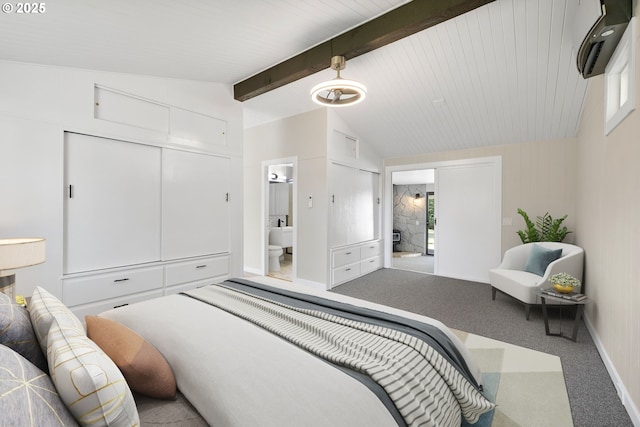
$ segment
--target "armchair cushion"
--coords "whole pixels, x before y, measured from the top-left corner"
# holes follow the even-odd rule
[[[550,263],[560,258],[562,254],[562,248],[556,249],[551,249],[545,248],[537,244],[533,244],[525,266],[525,271],[535,274],[539,276],[544,276],[547,268]]]

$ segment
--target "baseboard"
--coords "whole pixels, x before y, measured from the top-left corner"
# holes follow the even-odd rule
[[[261,269],[248,267],[245,266],[244,268],[244,272],[247,273],[254,275],[258,275],[259,276],[263,275],[263,273]]]
[[[600,355],[609,374],[616,389],[617,393],[629,415],[634,426],[636,427],[640,427],[640,412],[638,408],[631,398],[628,391],[606,351],[595,329],[587,316],[583,316],[583,319],[588,330]]]
[[[324,291],[328,290],[327,285],[324,283],[317,282],[298,278],[296,278],[294,282],[295,284],[299,284],[313,288],[318,290],[322,290]]]

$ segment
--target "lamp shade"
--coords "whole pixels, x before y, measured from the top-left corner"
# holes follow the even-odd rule
[[[7,238],[5,239],[0,239],[0,271],[5,270],[11,270],[34,265],[39,264],[45,261],[45,238]]]

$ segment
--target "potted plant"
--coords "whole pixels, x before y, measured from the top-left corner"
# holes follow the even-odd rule
[[[553,286],[556,291],[562,293],[570,293],[581,286],[580,280],[574,277],[567,273],[558,273],[550,276],[549,281]]]
[[[567,234],[571,233],[566,226],[561,226],[563,221],[567,218],[567,214],[562,217],[554,219],[547,212],[542,216],[537,217],[536,223],[532,222],[524,210],[518,208],[517,211],[523,218],[526,225],[526,229],[517,231],[518,234],[523,244],[533,242],[562,242]]]

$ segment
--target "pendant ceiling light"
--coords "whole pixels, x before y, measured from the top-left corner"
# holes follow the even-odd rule
[[[318,84],[311,89],[311,96],[313,101],[321,105],[329,107],[340,107],[354,105],[363,101],[366,95],[366,87],[362,84],[356,81],[341,78],[340,73],[346,66],[346,62],[344,56],[334,56],[331,60],[331,68],[337,71],[337,77],[329,81],[323,82]]]

